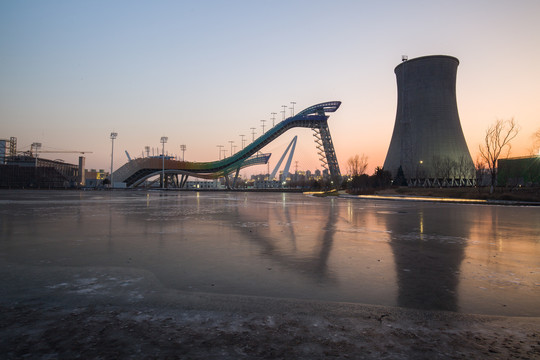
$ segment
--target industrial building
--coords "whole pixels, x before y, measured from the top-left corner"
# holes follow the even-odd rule
[[[85,182],[80,175],[80,165],[71,164],[60,161],[43,159],[22,155],[8,158],[5,164],[0,165],[0,187],[7,188],[64,188],[77,187]]]
[[[42,145],[36,143],[36,147],[33,146],[31,151],[21,152],[17,152],[17,140],[14,136],[7,140],[0,140],[0,187],[5,188],[70,188],[84,186],[85,182],[85,157],[79,156],[79,165],[71,164],[58,160],[49,160],[38,157],[38,148]]]
[[[518,186],[540,186],[540,155],[537,156],[523,157],[503,159],[498,159],[497,174],[497,184],[501,186],[509,186],[513,187]]]
[[[464,137],[458,113],[456,94],[456,79],[459,60],[452,56],[434,55],[409,60],[404,56],[401,63],[394,69],[396,75],[398,98],[395,124],[387,155],[384,164],[384,169],[390,171],[395,178],[401,168],[409,186],[455,186],[474,185],[475,168]]]

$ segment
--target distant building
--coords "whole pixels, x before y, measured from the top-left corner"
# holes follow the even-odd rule
[[[56,160],[50,160],[24,155],[10,156],[6,158],[5,164],[0,165],[0,187],[9,188],[65,188],[78,187],[80,184],[80,169],[79,165],[71,164]]]
[[[504,159],[498,159],[497,176],[497,184],[501,186],[540,186],[540,155],[538,156],[524,157]]]
[[[213,180],[203,180],[187,181],[186,184],[185,188],[188,189],[194,190],[215,189],[223,189],[224,187],[225,186],[220,184],[217,179]]]
[[[5,139],[0,139],[0,165],[2,164],[6,164],[8,160],[9,157],[13,157],[16,156],[17,148],[17,138],[11,136],[9,140]]]
[[[5,164],[9,149],[9,140],[4,139],[0,139],[0,164]]]
[[[102,169],[97,170],[95,169],[85,170],[85,187],[95,188],[103,185],[103,181],[109,176],[109,175],[110,174]]]

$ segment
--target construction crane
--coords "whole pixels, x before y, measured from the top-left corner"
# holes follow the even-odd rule
[[[40,150],[36,151],[31,150],[27,151],[19,152],[19,154],[24,154],[24,155],[33,157],[36,155],[34,154],[51,153],[81,153],[79,154],[94,153],[90,151],[42,151]]]
[[[82,151],[62,150],[40,150],[41,146],[42,148],[42,143],[36,142],[35,142],[31,144],[30,149],[30,155],[42,153],[78,153],[82,154],[89,153],[93,153],[90,151]]]
[[[80,153],[78,154],[94,153],[91,151],[86,151],[66,150],[40,150],[39,147],[36,147],[32,146],[30,152],[30,156],[34,156],[34,154],[51,153]]]
[[[82,154],[89,153],[94,153],[91,151],[70,151],[68,150],[64,151],[60,150],[56,151],[38,150],[37,153],[78,153]]]

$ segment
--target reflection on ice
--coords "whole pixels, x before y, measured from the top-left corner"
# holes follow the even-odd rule
[[[44,275],[53,269],[83,269],[96,273],[55,282],[52,274],[49,284],[51,290],[64,290],[90,296],[124,291],[136,301],[145,297],[144,278],[111,276],[97,270],[110,268],[141,271],[154,276],[163,286],[178,290],[367,303],[429,309],[512,315],[540,315],[536,305],[540,299],[540,243],[540,228],[537,208],[497,207],[478,205],[419,203],[312,197],[299,194],[264,193],[188,192],[46,192],[4,191],[0,211],[0,256],[17,265],[42,267]]]

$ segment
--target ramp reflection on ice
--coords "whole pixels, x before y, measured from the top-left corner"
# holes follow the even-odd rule
[[[298,194],[221,192],[196,193],[192,192],[4,192],[0,200],[1,208],[0,254],[7,263],[42,268],[44,274],[57,274],[59,268],[71,273],[75,269],[112,268],[135,269],[150,273],[164,286],[175,290],[365,303],[415,308],[489,314],[539,316],[540,284],[540,228],[537,208],[433,203],[402,202],[312,197]]]

